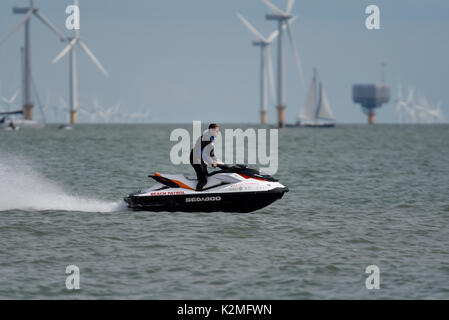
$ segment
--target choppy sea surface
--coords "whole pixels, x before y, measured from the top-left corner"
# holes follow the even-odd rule
[[[39,130],[0,131],[0,299],[449,299],[449,125],[340,125],[333,129],[290,128],[279,131],[279,169],[275,176],[291,190],[284,198],[265,208],[252,213],[160,213],[128,211],[122,200],[125,195],[153,184],[147,176],[155,172],[195,174],[189,165],[174,166],[170,161],[170,150],[176,142],[170,141],[170,132],[179,126],[192,131],[191,125],[80,125],[71,130],[60,130],[51,125]],[[74,264],[80,268],[80,290],[67,290],[65,268]],[[380,289],[366,289],[366,267],[375,264],[379,269]],[[231,126],[246,129],[249,125]]]

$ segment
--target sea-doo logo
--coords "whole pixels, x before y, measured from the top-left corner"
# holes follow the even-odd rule
[[[216,196],[214,197],[198,197],[186,198],[186,202],[195,202],[212,201],[221,201],[221,197],[220,196]]]

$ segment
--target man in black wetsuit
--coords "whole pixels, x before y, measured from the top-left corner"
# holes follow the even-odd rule
[[[194,169],[196,173],[198,182],[197,184],[196,191],[202,191],[207,182],[207,178],[208,174],[207,169],[207,164],[208,164],[215,168],[219,162],[218,158],[214,154],[214,139],[218,136],[219,132],[219,126],[214,123],[209,125],[208,129],[203,132],[202,136],[198,138],[193,149],[191,150],[190,157],[190,162]]]

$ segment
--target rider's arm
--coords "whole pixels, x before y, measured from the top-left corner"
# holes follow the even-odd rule
[[[223,164],[214,153],[214,144],[213,142],[209,144],[203,149],[202,156],[202,158],[204,162],[212,166],[215,164]]]
[[[202,158],[205,163],[211,165],[214,163],[214,159],[211,155],[211,147],[213,151],[213,146],[212,144],[208,144],[202,151]]]

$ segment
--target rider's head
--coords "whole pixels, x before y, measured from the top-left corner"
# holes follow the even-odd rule
[[[208,128],[209,130],[210,135],[214,137],[217,137],[219,134],[219,128],[218,124],[214,123],[211,123]]]

